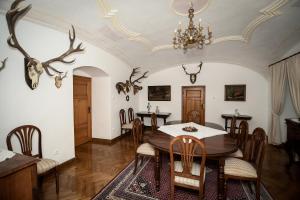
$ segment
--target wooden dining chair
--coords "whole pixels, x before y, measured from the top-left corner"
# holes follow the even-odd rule
[[[230,123],[230,129],[229,134],[232,138],[236,138],[236,118],[237,117],[233,116]]]
[[[135,118],[137,119],[134,119],[132,131],[133,135],[134,146],[135,150],[135,162],[134,175],[136,172],[137,166],[139,159],[140,157],[141,159],[141,163],[142,165],[145,156],[149,156],[154,157],[155,155],[155,151],[153,147],[148,143],[143,143],[143,129],[142,124],[139,118]]]
[[[126,116],[124,108],[123,110],[122,108],[119,112],[120,121],[121,129],[121,135],[122,135],[124,130],[125,134],[127,132],[131,132],[132,130],[132,123],[126,123]]]
[[[134,113],[133,108],[128,108],[128,119],[129,123],[133,123],[134,119]]]
[[[249,126],[248,125],[247,121],[244,120],[240,122],[237,137],[237,142],[238,150],[230,155],[230,157],[243,158],[245,154],[245,146],[248,139]]]
[[[260,198],[260,185],[261,179],[262,167],[265,151],[265,147],[267,143],[267,137],[265,131],[261,128],[256,128],[253,132],[251,139],[247,141],[245,154],[244,159],[234,158],[230,157],[225,159],[224,174],[224,182],[225,200],[226,198],[226,181],[229,179],[234,179],[252,181],[256,182],[256,199],[259,200]]]
[[[158,127],[157,126],[157,115],[154,113],[152,113],[151,116],[151,126],[152,132],[155,132],[156,131]]]
[[[187,121],[185,122],[193,122],[199,124],[201,124],[201,116],[199,111],[193,110],[191,111],[187,114]]]
[[[58,170],[57,168],[59,164],[57,161],[50,159],[43,158],[42,153],[42,137],[40,129],[38,127],[31,125],[25,125],[18,127],[11,131],[7,136],[6,141],[8,150],[13,151],[12,140],[18,139],[21,149],[22,154],[38,158],[39,160],[37,163],[38,185],[41,192],[42,188],[42,181],[44,176],[53,173],[55,174],[56,182],[56,192],[58,195],[59,191],[59,177]],[[33,138],[36,136],[33,134],[37,134],[37,154],[35,155],[32,154],[33,144]]]
[[[206,168],[205,169],[206,155],[207,155],[204,143],[195,137],[186,135],[182,135],[174,138],[170,143],[170,151],[171,185],[171,194],[170,198],[174,199],[175,186],[179,186],[191,189],[199,190],[199,195],[200,199],[204,199],[204,188]],[[176,152],[180,152],[181,157],[181,161],[174,161],[174,149]],[[194,160],[194,155],[197,150],[201,155],[201,162],[199,158],[198,161]]]

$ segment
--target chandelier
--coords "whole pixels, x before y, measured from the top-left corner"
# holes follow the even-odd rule
[[[207,36],[203,33],[204,29],[201,25],[201,19],[199,19],[199,25],[196,27],[193,22],[194,12],[193,6],[191,2],[191,5],[188,11],[189,15],[188,13],[189,23],[188,28],[183,31],[181,28],[181,22],[179,22],[179,24],[178,29],[175,29],[173,41],[173,45],[174,49],[183,49],[185,54],[187,51],[187,49],[195,48],[202,49],[204,45],[207,45],[211,43],[212,39],[212,33],[209,26],[208,25],[207,32]]]

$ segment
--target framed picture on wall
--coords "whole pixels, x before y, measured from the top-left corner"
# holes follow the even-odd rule
[[[148,86],[148,101],[171,101],[171,86],[169,85],[165,85],[161,86]]]
[[[225,85],[225,91],[224,100],[227,101],[246,101],[246,85]]]

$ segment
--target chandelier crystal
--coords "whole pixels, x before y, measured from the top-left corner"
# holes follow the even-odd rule
[[[199,25],[195,27],[193,20],[194,14],[194,10],[191,2],[191,5],[188,11],[189,15],[188,13],[189,23],[188,28],[183,31],[181,28],[181,22],[179,22],[179,24],[178,29],[175,29],[173,41],[173,45],[174,49],[183,49],[185,54],[187,51],[187,49],[195,48],[202,49],[204,45],[206,45],[211,44],[212,40],[212,33],[209,26],[208,25],[207,31],[207,35],[203,34],[204,29],[201,25],[201,19],[199,19]]]

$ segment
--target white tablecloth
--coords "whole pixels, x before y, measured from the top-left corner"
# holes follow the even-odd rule
[[[181,135],[188,135],[193,136],[199,139],[200,139],[213,136],[227,134],[227,132],[225,131],[220,130],[196,124],[197,123],[190,122],[189,123],[185,123],[172,125],[165,125],[161,126],[158,130],[175,137]],[[182,129],[182,128],[191,126],[196,128],[199,130],[196,132],[187,132],[183,130]]]
[[[0,162],[1,162],[14,156],[16,154],[14,152],[6,150],[7,149],[1,149],[0,147]]]

